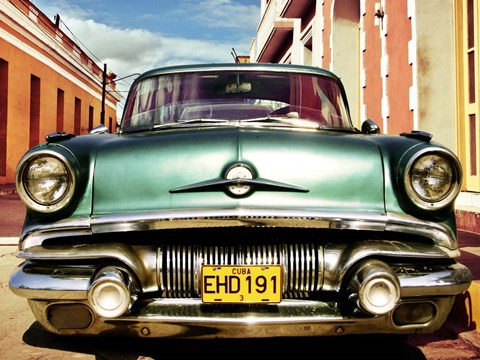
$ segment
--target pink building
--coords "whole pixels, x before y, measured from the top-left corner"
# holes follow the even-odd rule
[[[479,213],[480,209],[480,45],[480,4],[475,0],[261,0],[261,20],[257,29],[257,35],[250,45],[251,62],[293,63],[323,67],[336,73],[343,81],[349,97],[352,118],[357,127],[368,118],[374,120],[380,127],[383,133],[394,134],[412,130],[423,130],[433,134],[433,140],[446,145],[458,154],[464,169],[463,190],[457,201],[457,210],[463,213],[460,226],[468,230],[480,231]]]

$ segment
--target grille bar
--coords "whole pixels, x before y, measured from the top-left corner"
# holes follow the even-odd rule
[[[158,248],[158,263],[157,276],[159,288],[167,298],[178,298],[199,297],[201,265],[281,265],[283,269],[283,298],[302,296],[306,293],[321,291],[323,281],[323,273],[324,261],[322,247],[312,243],[285,243],[283,244],[273,244],[247,245],[241,244],[225,246],[213,245],[182,245],[168,244]]]

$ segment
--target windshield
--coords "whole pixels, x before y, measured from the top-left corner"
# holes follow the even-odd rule
[[[283,118],[305,120],[317,123],[319,127],[344,128],[351,129],[351,125],[339,86],[335,80],[328,77],[310,74],[260,71],[232,71],[220,70],[207,72],[183,72],[176,74],[169,74],[146,78],[135,84],[130,91],[125,108],[121,128],[122,132],[139,130],[143,128],[179,123],[191,123],[195,120],[204,121],[209,119],[223,121],[265,120]],[[294,120],[289,123],[295,124]]]

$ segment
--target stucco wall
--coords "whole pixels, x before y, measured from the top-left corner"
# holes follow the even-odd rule
[[[39,22],[38,29],[28,17],[28,7],[17,8],[8,2],[0,2],[0,58],[6,70],[2,75],[6,77],[8,85],[0,95],[6,97],[6,115],[0,119],[0,126],[6,128],[6,150],[0,154],[6,166],[6,175],[0,176],[0,184],[14,184],[17,163],[31,145],[44,141],[45,135],[57,131],[74,132],[75,106],[75,99],[81,99],[81,116],[80,133],[87,133],[89,129],[89,108],[93,107],[93,126],[98,125],[100,121],[102,88],[101,83],[101,70],[93,66],[78,66],[79,61],[85,59],[65,45],[66,38],[60,41],[52,36],[52,31],[39,28],[45,22]],[[32,76],[39,79],[38,129],[34,127],[35,138],[31,138],[30,112]],[[64,126],[57,129],[57,92],[60,88],[64,93]],[[115,100],[111,93],[108,93],[105,110],[106,126],[110,118],[116,119]],[[27,2],[28,6],[34,6]],[[18,1],[16,5],[21,5]]]
[[[454,47],[453,4],[451,0],[444,0],[440,1],[415,1],[415,24],[414,35],[416,40],[417,86],[417,112],[419,130],[427,131],[433,134],[433,139],[454,150],[456,149],[455,119],[455,86]]]
[[[40,105],[39,142],[43,142],[46,134],[61,130],[68,132],[74,132],[75,97],[81,100],[81,133],[88,133],[88,118],[90,105],[94,108],[94,126],[100,124],[101,101],[90,93],[80,88],[74,83],[39,61],[0,38],[0,47],[2,51],[0,57],[8,63],[8,77],[7,134],[7,175],[0,177],[0,182],[5,184],[14,182],[14,176],[16,165],[21,157],[29,148],[30,130],[30,98],[31,76],[34,75],[40,79]],[[56,129],[57,93],[58,87],[64,91],[64,129]],[[109,117],[116,118],[115,109],[106,106],[106,121]]]

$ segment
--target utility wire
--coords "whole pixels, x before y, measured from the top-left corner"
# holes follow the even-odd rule
[[[102,69],[104,63],[73,33],[65,22],[64,22],[61,17],[59,23],[63,26],[60,28],[64,33],[63,28],[67,29],[69,34],[65,34],[74,41],[76,45],[80,47],[88,56],[96,61],[98,66]],[[37,28],[45,34],[48,38],[62,46],[64,46],[62,42],[58,38],[53,36],[49,33],[41,26],[37,24]],[[36,23],[29,16],[16,5],[12,3],[13,6],[16,7],[20,14],[24,16],[33,23]],[[39,16],[37,20],[47,27],[51,27],[51,24],[44,21],[43,17]],[[73,56],[70,58],[75,62],[82,67],[86,67],[83,63]],[[56,16],[61,16],[57,14]]]
[[[80,41],[70,29],[64,21],[63,21],[61,17],[60,18],[60,22],[68,31],[71,35],[72,41],[73,39],[75,43],[83,49],[84,49],[90,54],[92,54],[89,56],[93,57],[99,62],[103,64],[103,62],[89,49],[88,48],[84,43]],[[55,16],[59,16],[58,14]]]
[[[41,26],[38,26],[38,23],[36,22],[30,17],[21,9],[16,4],[12,3],[10,4],[15,7],[22,16],[23,16],[34,25],[36,26],[36,28],[52,41],[59,44],[60,46],[64,46],[60,40],[53,36],[48,32]],[[51,23],[46,23],[42,17],[37,17],[36,19],[40,22],[47,27],[51,27]],[[77,59],[78,58],[72,57],[71,56],[72,61],[73,61],[82,67],[86,66]]]
[[[18,13],[25,17],[29,21],[41,32],[54,43],[58,43],[61,48],[65,46],[63,42],[55,36],[45,30],[45,28],[51,28],[53,22],[46,22],[44,16],[37,16],[36,21],[33,19],[15,3],[9,3],[18,10]],[[84,53],[95,60],[100,69],[103,69],[103,62],[82,42],[78,38],[62,19],[58,18],[59,22],[55,21],[60,31],[65,32],[60,27],[60,23],[63,28],[67,29],[71,35],[66,34]],[[81,60],[74,56],[70,56],[70,60],[82,68],[86,68],[85,64]],[[123,101],[119,101],[116,106],[123,112],[124,106]],[[108,92],[115,92],[126,98],[121,93],[126,91],[120,91],[116,89]],[[129,82],[124,81],[123,86],[129,89],[130,85]],[[53,51],[54,47],[48,47]],[[101,67],[98,63],[102,65]]]

